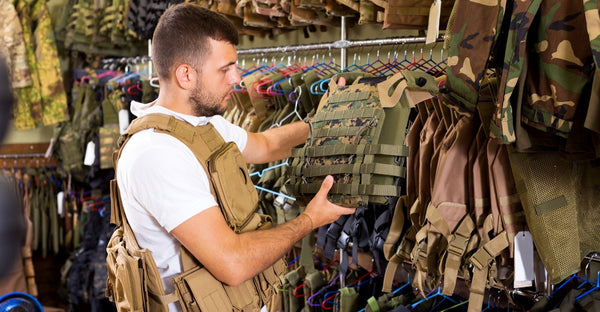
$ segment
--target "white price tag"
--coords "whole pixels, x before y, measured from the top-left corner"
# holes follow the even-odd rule
[[[129,116],[129,111],[125,109],[121,109],[118,114],[119,125],[120,133],[122,134],[128,127],[130,123]]]
[[[58,214],[62,217],[64,217],[64,193],[65,192],[61,191],[57,193],[57,210]]]
[[[534,258],[534,246],[531,233],[527,231],[522,231],[517,233],[514,239],[514,264],[515,268],[514,283],[514,288],[523,288],[532,286],[535,279]]]
[[[83,162],[84,165],[89,166],[93,165],[93,164],[95,160],[95,144],[92,140],[87,143],[86,150]]]

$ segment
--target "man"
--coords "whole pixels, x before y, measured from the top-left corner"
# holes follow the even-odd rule
[[[0,175],[0,217],[0,248],[3,252],[0,253],[0,281],[13,271],[15,262],[20,254],[19,250],[23,242],[24,234],[24,224],[16,196],[14,191],[9,182],[1,172]],[[0,57],[0,144],[8,130],[9,121],[12,117],[13,105],[14,101],[11,84],[10,73],[4,58],[1,54]],[[0,289],[0,295],[4,294]]]
[[[167,292],[173,291],[172,278],[181,272],[179,247],[181,243],[216,278],[227,285],[236,286],[260,273],[287,253],[294,244],[314,229],[337,220],[342,214],[353,214],[354,210],[331,204],[326,197],[334,179],[327,177],[320,191],[308,205],[300,217],[270,229],[237,234],[230,229],[211,191],[207,174],[194,155],[181,141],[169,135],[148,129],[133,134],[123,149],[117,168],[117,179],[126,216],[140,246],[151,250]],[[161,16],[153,37],[153,60],[160,82],[160,92],[156,101],[148,104],[135,104],[131,111],[139,117],[152,113],[171,115],[195,126],[211,123],[226,142],[235,142],[247,163],[264,163],[291,156],[290,149],[306,141],[309,126],[302,121],[258,133],[250,133],[229,123],[221,116],[227,108],[227,101],[234,87],[241,79],[236,67],[237,54],[234,45],[238,43],[237,30],[225,17],[192,4],[179,4],[170,8]]]

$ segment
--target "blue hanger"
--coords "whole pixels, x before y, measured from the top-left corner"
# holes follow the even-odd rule
[[[287,195],[280,192],[276,192],[262,187],[258,186],[255,185],[255,188],[259,190],[263,191],[276,195],[281,196],[288,199],[295,201],[296,199],[293,197]]]
[[[600,271],[598,272],[597,273],[597,277],[595,285],[590,289],[580,295],[575,298],[575,300],[578,300],[589,294],[594,291],[598,289],[600,289]]]
[[[408,281],[404,284],[396,289],[392,291],[392,294],[396,294],[397,293],[401,290],[411,285],[410,274],[408,277]],[[365,308],[362,309],[357,312],[363,312],[367,309]]]
[[[561,282],[560,286],[555,289],[548,297],[549,298],[550,298],[555,295],[558,291],[568,284],[571,280],[576,279],[577,279],[584,283],[580,285],[582,285],[586,283],[588,281],[580,277],[576,274],[574,274],[566,280],[562,283]]]
[[[288,163],[289,158],[285,158],[287,159],[283,162],[279,164],[266,168],[259,172],[253,172],[249,174],[250,177],[254,176],[258,176],[257,175],[262,178],[265,173],[265,172],[284,166],[289,165],[289,161]]]
[[[283,166],[289,165],[289,161],[288,163],[289,158],[285,158],[287,159],[283,162],[279,164],[266,168],[259,172],[253,172],[249,174],[250,177],[258,175],[260,177],[262,177],[266,171],[272,170]],[[262,191],[276,195],[281,196],[287,199],[294,201],[296,201],[296,198],[290,196],[282,193],[280,192],[276,192],[269,189],[254,185],[255,188]]]
[[[284,77],[284,78],[274,83],[270,88],[272,94],[275,95],[282,95],[291,93],[293,91],[281,89],[278,88],[281,83],[285,81],[289,81],[291,85],[291,78],[287,77]]]
[[[441,287],[438,287],[436,291],[431,296],[427,295],[426,297],[411,305],[412,308],[414,308],[420,304],[432,298],[439,296],[441,296],[450,301],[454,303],[458,303],[458,302],[450,297],[445,295],[441,293]]]

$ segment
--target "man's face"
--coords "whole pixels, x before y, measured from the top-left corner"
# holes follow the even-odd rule
[[[191,91],[190,101],[193,105],[193,111],[195,116],[207,116],[221,115],[227,110],[227,102],[233,89],[234,85],[239,83],[241,79],[236,66],[237,54],[233,45],[227,42],[214,40],[209,38],[208,43],[210,47],[210,51],[197,71],[197,79],[195,88]]]

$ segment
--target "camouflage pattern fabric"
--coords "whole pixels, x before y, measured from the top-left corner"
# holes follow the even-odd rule
[[[21,88],[29,86],[32,82],[26,55],[26,48],[23,36],[23,31],[14,5],[9,1],[3,0],[0,4],[0,20],[2,20],[2,26],[0,26],[0,56],[4,58],[10,71],[12,88]]]
[[[291,151],[294,157],[291,167],[290,186],[295,189],[295,193],[303,196],[315,194],[324,177],[330,173],[334,178],[334,185],[329,193],[331,201],[349,207],[366,207],[368,203],[388,204],[388,198],[400,196],[400,188],[395,181],[405,176],[405,169],[396,161],[396,157],[406,156],[407,152],[403,147],[405,129],[398,125],[406,124],[410,109],[400,105],[384,110],[379,100],[377,85],[379,81],[373,78],[360,78],[369,75],[364,73],[343,73],[348,82],[356,82],[346,86],[336,86],[337,76],[331,80],[328,92],[319,106],[311,125],[311,133],[304,147]],[[384,126],[389,118],[394,125],[391,129]],[[381,139],[384,132],[387,139]]]
[[[24,129],[30,129],[35,128],[38,122],[41,121],[42,110],[41,101],[40,84],[37,64],[36,66],[35,54],[33,46],[31,12],[31,8],[25,0],[16,1],[15,7],[18,13],[23,32],[23,36],[26,48],[27,60],[31,75],[32,85],[27,87],[15,90],[17,100],[17,104],[15,108],[14,127],[19,130]]]
[[[18,102],[15,112],[15,129],[31,129],[41,124],[46,125],[52,125],[67,119],[68,113],[67,100],[62,78],[49,12],[46,3],[42,0],[31,3],[24,1],[17,1],[16,7],[19,13],[27,52],[27,59],[31,73],[32,85],[28,87],[16,90]]]
[[[44,0],[38,0],[33,8],[32,14],[36,17],[34,21],[37,25],[33,34],[35,45],[35,55],[38,68],[38,73],[41,86],[42,108],[42,123],[45,125],[53,125],[68,119],[68,113],[67,98],[60,69],[60,65],[52,25],[48,8]]]
[[[599,5],[597,1],[589,0],[583,0],[584,9],[587,28],[587,32],[590,40],[590,44],[592,53],[596,67],[597,72],[600,67],[600,18]]]
[[[447,76],[445,87],[451,91],[446,96],[450,103],[462,111],[471,112],[475,111],[481,81],[486,70],[491,49],[498,31],[498,22],[502,22],[503,10],[498,0],[475,1],[465,0],[457,0],[448,26],[446,48],[448,52],[447,68],[446,72]],[[477,19],[472,18],[477,15]]]
[[[516,1],[512,16],[503,67],[502,80],[498,95],[498,101],[491,132],[493,137],[501,138],[504,144],[516,141],[512,108],[510,104],[510,98],[518,81],[525,53],[529,53],[529,67],[526,82],[527,105],[523,105],[521,120],[516,120],[541,131],[548,132],[564,138],[568,137],[573,125],[574,116],[584,88],[591,80],[593,65],[589,41],[578,40],[583,37],[588,39],[583,3],[578,1],[562,2],[556,0],[548,1]]]

